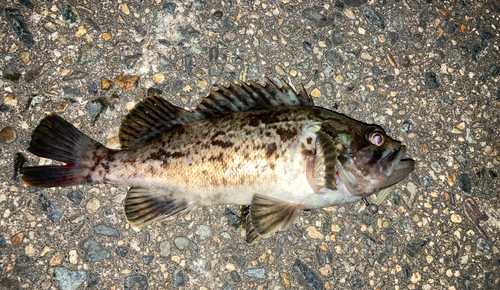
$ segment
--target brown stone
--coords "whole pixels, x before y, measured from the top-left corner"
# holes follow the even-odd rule
[[[11,237],[11,242],[12,246],[16,247],[17,246],[23,242],[24,238],[24,234],[23,233],[19,233]]]
[[[127,90],[132,90],[136,88],[140,77],[135,75],[119,75],[115,80],[116,85],[123,88]]]
[[[58,252],[56,252],[53,256],[49,262],[49,265],[52,266],[57,266],[61,264],[63,259],[62,255]]]
[[[8,144],[13,142],[14,141],[15,141],[17,135],[15,130],[13,128],[9,127],[4,127],[0,132],[0,140],[4,143]]]
[[[105,78],[101,78],[101,89],[104,90],[108,90],[113,87],[113,83],[108,80]]]

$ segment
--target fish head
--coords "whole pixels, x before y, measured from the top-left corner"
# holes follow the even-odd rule
[[[389,137],[381,127],[376,125],[368,125],[355,121],[345,124],[347,129],[331,135],[339,154],[337,158],[337,182],[342,182],[344,186],[352,195],[360,197],[365,197],[392,186],[406,178],[414,169],[415,164],[413,160],[409,159],[403,159],[406,152],[406,147],[399,142]],[[328,126],[326,130],[328,134]]]

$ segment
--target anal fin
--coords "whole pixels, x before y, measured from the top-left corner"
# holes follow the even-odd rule
[[[255,194],[252,199],[252,202],[250,207],[250,211],[246,218],[246,240],[248,244],[254,243],[259,237],[263,238],[267,238],[277,231],[286,229],[293,223],[301,209],[301,204],[293,202],[286,201],[264,196],[259,194]]]
[[[124,206],[124,211],[128,222],[132,225],[138,227],[145,226],[156,221],[168,220],[182,213],[188,213],[196,208],[195,202],[187,198],[182,197],[178,198],[173,197],[172,194],[164,190],[157,189],[131,188],[126,198]]]

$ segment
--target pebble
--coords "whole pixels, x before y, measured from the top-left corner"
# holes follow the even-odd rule
[[[3,143],[8,144],[9,144],[15,141],[17,136],[15,129],[14,129],[11,127],[4,127],[0,132],[0,139]]]
[[[83,249],[87,249],[87,255],[86,259],[87,261],[96,262],[105,259],[109,258],[111,254],[110,251],[104,248],[99,244],[97,243],[93,237],[90,237],[83,241],[83,243],[79,246]]]
[[[63,259],[62,254],[58,252],[56,252],[52,257],[49,262],[49,265],[52,266],[57,266],[61,264]]]
[[[102,78],[101,79],[101,89],[104,90],[108,90],[113,87],[114,84],[110,81],[108,79]]]
[[[21,74],[18,69],[10,65],[6,65],[3,72],[3,78],[14,82],[18,82],[21,76]]]
[[[241,221],[240,217],[233,212],[227,207],[226,207],[224,212],[223,214],[227,220],[227,224],[232,227],[235,228],[240,228],[241,226]]]
[[[326,60],[333,64],[333,65],[338,66],[342,65],[344,62],[343,58],[337,53],[336,52],[328,51],[325,54],[325,56]]]
[[[241,277],[240,276],[236,270],[234,270],[230,272],[231,279],[236,283],[239,283],[241,281]]]
[[[159,254],[160,256],[165,258],[169,256],[171,252],[171,247],[169,242],[167,241],[161,241],[159,245]]]
[[[411,258],[415,257],[418,254],[422,247],[423,247],[427,244],[427,240],[422,240],[424,241],[415,242],[407,245],[406,247],[406,251]]]
[[[80,20],[75,8],[67,4],[63,12],[59,18],[62,22],[62,24],[71,28],[72,27],[76,26],[80,21]]]
[[[435,161],[430,164],[432,165],[430,165],[434,172],[435,171],[436,173],[440,173],[442,171],[442,167],[441,166],[438,162]]]
[[[458,184],[461,189],[465,192],[469,194],[470,194],[471,190],[471,182],[469,177],[466,173],[462,173],[459,177]]]
[[[209,275],[208,271],[205,269],[206,263],[203,259],[197,259],[192,262],[194,267],[196,271],[202,275],[206,276]]]
[[[174,238],[174,244],[176,248],[182,251],[188,248],[190,241],[187,237],[181,236]]]
[[[398,32],[403,30],[404,26],[405,18],[405,16],[403,12],[399,12],[401,13],[399,14],[394,18],[393,22],[393,26],[394,30]]]
[[[4,236],[2,235],[0,235],[0,248],[6,248],[7,246],[7,242]]]
[[[94,197],[87,203],[86,208],[89,213],[93,213],[97,212],[100,206],[100,200]]]
[[[220,20],[223,16],[223,12],[221,11],[216,11],[212,14],[212,18],[217,19],[215,20]]]
[[[143,256],[142,258],[143,262],[145,265],[149,265],[153,260],[154,259],[154,255],[149,255],[151,256]]]
[[[369,61],[373,60],[373,56],[371,56],[368,52],[364,51],[363,51],[360,56],[361,58]]]
[[[184,274],[182,270],[178,270],[180,271],[175,271],[174,276],[174,283],[176,287],[183,286],[185,285],[184,276]]]
[[[55,276],[62,290],[76,290],[82,283],[86,281],[87,277],[86,272],[82,270],[78,271],[71,271],[63,267],[56,267],[55,272]]]
[[[367,3],[369,1],[367,0],[345,0],[342,2],[346,5],[344,6],[353,7],[358,7],[363,5]]]
[[[78,251],[73,249],[69,251],[69,262],[72,264],[77,264],[78,262]]]
[[[119,237],[119,234],[117,230],[111,227],[101,224],[100,225],[96,225],[94,228],[94,232],[99,235],[102,235],[110,237]]]
[[[302,11],[302,17],[314,23],[317,28],[333,25],[334,21],[334,19],[332,18],[328,18],[324,15],[320,13],[322,9],[321,7],[311,7],[313,8],[308,8]]]
[[[381,14],[377,11],[371,6],[365,6],[363,10],[363,14],[368,23],[373,26],[377,28],[384,29],[385,27],[384,20]]]
[[[349,281],[350,286],[353,288],[362,288],[363,284],[362,280],[361,280],[355,275],[353,275]]]
[[[67,198],[71,201],[76,205],[80,205],[82,200],[83,200],[83,193],[80,191],[79,190],[70,192],[67,194]]]
[[[282,277],[282,282],[283,286],[287,289],[290,289],[291,285],[291,282],[287,274],[283,272],[281,272],[280,275],[281,279]]]
[[[60,210],[56,208],[44,194],[39,194],[38,204],[48,218],[54,223],[58,222],[61,218],[62,218],[63,214]]]
[[[315,239],[323,239],[324,237],[324,235],[318,231],[315,227],[310,226],[310,227],[307,228],[308,235],[312,238]]]
[[[257,278],[264,279],[265,277],[265,269],[249,269],[244,272],[245,275],[252,278]]]
[[[487,51],[488,45],[487,43],[482,43],[480,44],[475,44],[472,48],[472,60],[477,62],[478,61],[484,56],[487,54],[488,50]]]
[[[453,213],[450,217],[452,222],[457,223],[461,223],[462,221],[462,217],[460,215]]]
[[[96,46],[89,44],[84,44],[80,49],[80,53],[79,62],[81,65],[89,63],[94,62],[101,56],[101,52],[99,48]]]
[[[187,40],[193,37],[200,35],[200,32],[194,28],[190,25],[186,25],[179,28],[177,32],[178,36],[182,39]]]
[[[133,275],[125,277],[124,290],[130,290],[134,289],[139,290],[144,290],[148,289],[148,284],[147,277],[143,275],[137,274],[139,275]]]
[[[205,1],[201,0],[195,0],[194,3],[195,9],[199,11],[205,10],[207,6],[207,3]]]
[[[199,236],[201,240],[205,240],[211,236],[212,235],[210,227],[205,225],[198,225],[197,230],[196,228],[195,234]]]
[[[31,62],[30,58],[28,57],[30,56],[29,51],[23,51],[19,53],[19,57],[23,62],[25,65],[29,65]]]
[[[11,8],[5,8],[5,14],[8,21],[9,22],[21,41],[25,44],[28,49],[32,47],[34,43],[33,37],[27,26],[23,16],[20,10]]]
[[[339,74],[333,79],[339,84],[344,84],[345,80],[343,76],[341,75],[343,74]]]
[[[100,278],[98,274],[90,273],[89,277],[87,281],[87,289],[91,288],[96,285],[99,281]]]
[[[19,233],[11,237],[11,242],[12,246],[16,247],[17,246],[21,244],[23,242],[24,238],[24,234],[23,233]]]
[[[426,72],[425,76],[427,85],[431,89],[435,89],[439,87],[440,85],[438,81],[437,82],[437,77],[435,73],[433,72]]]
[[[492,255],[492,251],[490,246],[487,242],[483,237],[480,237],[477,241],[477,245],[478,249],[482,251],[487,255]]]
[[[18,102],[14,95],[12,94],[7,94],[4,99],[4,104],[6,105],[13,106],[17,106]]]
[[[120,246],[116,248],[115,253],[120,256],[123,257],[125,257],[127,255],[128,251],[128,249],[124,247],[120,247]]]
[[[311,96],[316,97],[316,98],[321,97],[321,91],[317,88],[313,89],[311,92]]]
[[[136,64],[141,57],[142,55],[141,53],[137,53],[132,55],[124,56],[124,62],[127,68],[128,69],[132,69]]]
[[[177,4],[172,2],[168,2],[163,5],[163,9],[168,13],[172,15],[176,14],[175,13],[176,7],[177,9]]]
[[[125,3],[124,3],[120,5],[121,10],[124,14],[129,15],[130,13],[130,11],[127,4]]]
[[[319,290],[323,289],[323,286],[321,282],[311,270],[304,264],[298,259],[297,259],[295,264],[303,275],[305,279],[309,286],[315,290]]]
[[[103,33],[101,36],[105,41],[109,41],[112,37],[111,34],[107,33]]]
[[[430,187],[432,186],[433,182],[433,180],[429,177],[426,175],[423,178],[424,184],[425,186]]]
[[[115,80],[116,85],[127,90],[132,90],[136,88],[138,84],[140,77],[136,75],[120,75],[116,77]]]

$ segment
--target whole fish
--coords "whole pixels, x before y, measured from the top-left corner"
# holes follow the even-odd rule
[[[314,106],[312,99],[301,85],[298,93],[283,80],[281,88],[265,77],[265,86],[254,82],[234,84],[214,90],[191,112],[173,105],[161,97],[149,96],[133,108],[121,123],[119,135],[122,150],[109,149],[79,131],[59,116],[52,114],[43,119],[33,133],[28,151],[36,155],[62,162],[63,165],[27,167],[20,169],[20,177],[23,182],[33,187],[53,187],[83,184],[113,184],[131,187],[124,203],[124,211],[127,219],[133,226],[143,226],[155,221],[170,219],[179,214],[189,212],[198,207],[220,204],[249,205],[248,213],[244,219],[247,243],[251,244],[261,237],[268,237],[274,232],[285,229],[294,221],[300,210],[325,207],[354,202],[375,193],[386,192],[409,175],[414,169],[414,160],[402,160],[407,147],[387,136],[381,126],[364,124],[332,111]]]

